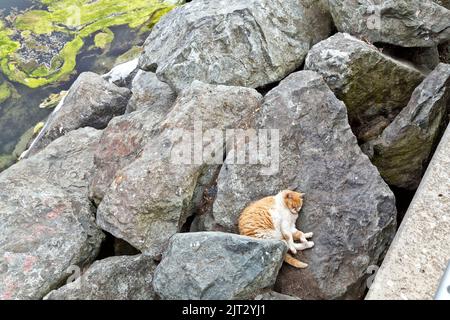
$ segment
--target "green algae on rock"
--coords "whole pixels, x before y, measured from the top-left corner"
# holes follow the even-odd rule
[[[16,89],[12,86],[12,84],[6,81],[2,83],[0,81],[0,103],[2,103],[6,101],[11,98],[11,97],[16,98],[19,96]]]
[[[0,84],[0,103],[1,103],[9,99],[11,95],[11,89],[8,83],[6,82]]]
[[[106,49],[108,45],[112,42],[114,38],[114,33],[109,29],[107,28],[101,32],[97,33],[94,38],[94,42],[96,47],[102,49]]]
[[[4,170],[14,164],[14,163],[17,159],[13,155],[9,154],[0,154],[0,172]]]
[[[87,38],[96,34],[94,41],[97,47],[104,48],[112,41],[114,36],[108,27],[127,25],[131,28],[146,27],[152,27],[164,14],[185,1],[139,0],[122,1],[118,0],[79,0],[75,2],[71,0],[39,0],[46,9],[30,10],[18,14],[12,19],[6,19],[0,23],[0,69],[10,80],[23,84],[31,88],[35,88],[67,79],[76,67],[76,58]]]
[[[115,65],[119,65],[120,64],[125,63],[139,57],[143,50],[143,48],[139,46],[133,46],[132,48],[118,57],[117,58],[115,61]]]
[[[39,106],[39,108],[49,108],[47,109],[55,108],[63,98],[67,95],[68,91],[62,90],[64,91],[62,91],[58,93],[52,94],[42,102]]]

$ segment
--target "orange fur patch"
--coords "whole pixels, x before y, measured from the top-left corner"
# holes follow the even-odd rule
[[[257,201],[252,203],[244,209],[239,218],[238,225],[240,234],[243,235],[253,237],[262,238],[264,234],[275,229],[270,212],[270,210],[274,207],[275,203],[275,199],[273,196],[269,196]]]
[[[286,190],[284,197],[284,201],[286,205],[290,210],[294,210],[295,212],[299,212],[303,204],[302,195],[302,194],[297,192]]]

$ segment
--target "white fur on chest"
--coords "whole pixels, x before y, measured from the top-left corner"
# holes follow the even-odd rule
[[[276,237],[283,240],[282,230],[288,230],[294,233],[296,228],[295,224],[299,214],[293,214],[286,206],[283,199],[279,194],[275,198],[275,203],[274,208],[270,211],[276,232]]]

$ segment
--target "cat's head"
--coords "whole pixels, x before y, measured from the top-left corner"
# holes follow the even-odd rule
[[[298,214],[302,207],[303,203],[303,198],[304,194],[299,192],[288,190],[283,190],[282,193],[284,202],[287,208],[294,214]]]

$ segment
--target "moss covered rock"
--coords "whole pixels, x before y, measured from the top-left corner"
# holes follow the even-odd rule
[[[339,33],[313,46],[306,59],[305,69],[315,71],[321,74],[329,86],[337,96],[341,100],[346,104],[352,129],[360,141],[368,141],[379,135],[383,130],[407,104],[412,93],[416,87],[425,78],[424,74],[411,64],[403,61],[397,60],[390,56],[383,53],[374,46],[347,34]]]
[[[377,167],[384,179],[391,185],[406,189],[416,189],[427,166],[431,153],[434,149],[447,123],[448,106],[450,102],[450,64],[440,64],[423,82],[414,92],[408,105],[389,126],[385,129],[380,137],[372,142],[362,147]]]

